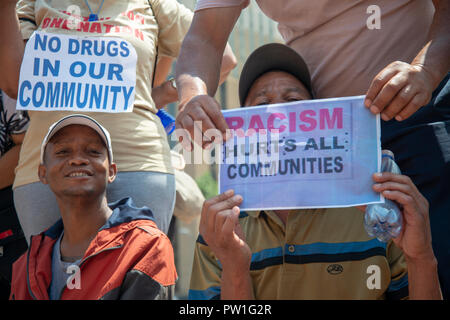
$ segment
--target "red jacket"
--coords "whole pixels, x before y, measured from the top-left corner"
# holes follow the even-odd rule
[[[80,263],[80,289],[70,289],[65,287],[61,296],[61,300],[98,299],[171,299],[177,276],[174,261],[173,249],[169,240],[164,233],[157,228],[153,220],[151,211],[147,208],[136,208],[129,197],[109,205],[113,210],[112,214],[105,225],[100,229],[97,235],[91,242]],[[55,225],[39,235],[31,237],[29,250],[14,263],[13,269],[10,299],[28,299],[49,300],[48,293],[52,277],[52,251],[55,243],[63,230],[62,220],[59,220]]]

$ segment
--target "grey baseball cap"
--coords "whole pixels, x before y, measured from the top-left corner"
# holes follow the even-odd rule
[[[239,99],[242,107],[245,101],[249,91],[255,80],[264,74],[271,71],[283,71],[292,75],[302,82],[313,97],[312,91],[310,74],[307,65],[301,56],[293,49],[283,44],[277,43],[271,43],[262,46],[253,51],[248,58],[243,67],[239,81]]]
[[[114,162],[113,161],[113,154],[111,145],[111,141],[109,132],[94,119],[88,116],[80,114],[75,114],[64,117],[50,126],[48,131],[41,145],[40,162],[42,165],[44,162],[44,156],[45,148],[48,143],[53,136],[60,130],[66,126],[75,124],[82,125],[89,127],[96,131],[104,142],[107,149],[110,163]]]

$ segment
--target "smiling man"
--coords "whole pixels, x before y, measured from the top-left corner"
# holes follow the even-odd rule
[[[89,116],[75,114],[63,118],[51,126],[41,146],[41,162],[38,171],[41,182],[49,185],[56,197],[62,218],[53,226],[39,235],[31,237],[29,250],[14,264],[11,295],[11,299],[171,299],[176,278],[173,250],[169,240],[156,226],[152,213],[148,208],[136,208],[129,197],[108,205],[106,195],[106,186],[114,181],[117,171],[113,158],[109,132]]]

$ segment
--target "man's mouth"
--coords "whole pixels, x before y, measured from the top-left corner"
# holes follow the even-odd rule
[[[85,171],[75,171],[70,173],[66,176],[69,177],[87,177],[92,175],[89,172]]]

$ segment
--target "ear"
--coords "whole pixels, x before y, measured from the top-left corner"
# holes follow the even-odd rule
[[[46,178],[46,167],[44,165],[40,164],[38,168],[38,174],[40,181],[44,184],[48,184],[48,182]]]
[[[109,172],[108,183],[112,183],[115,179],[117,174],[117,167],[115,163],[111,163],[109,166]]]

